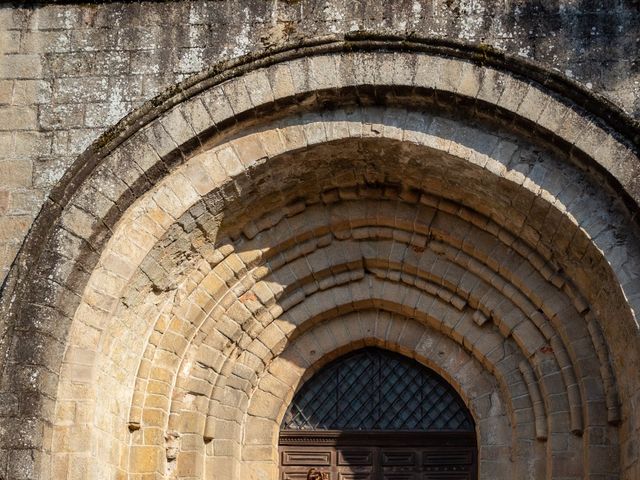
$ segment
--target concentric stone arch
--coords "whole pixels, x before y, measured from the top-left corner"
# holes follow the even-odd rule
[[[263,454],[258,447],[246,458],[245,418],[267,368],[317,328],[350,311],[393,308],[409,322],[428,326],[458,345],[504,394],[505,421],[523,444],[534,445],[527,460],[516,456],[505,464],[481,467],[480,478],[506,478],[529,467],[542,476],[576,478],[621,474],[631,479],[639,467],[631,452],[640,427],[632,411],[638,404],[638,335],[634,312],[638,302],[638,239],[634,220],[637,159],[620,134],[538,84],[443,51],[389,51],[390,41],[358,51],[311,50],[307,56],[289,59],[281,52],[249,71],[225,78],[192,96],[171,97],[166,112],[117,145],[97,163],[79,166],[88,172],[81,182],[67,181],[52,198],[56,220],[49,231],[34,229],[34,244],[48,246],[28,273],[15,272],[17,301],[5,290],[6,310],[20,322],[37,322],[47,342],[35,383],[23,379],[19,366],[8,377],[41,395],[42,474],[55,479],[74,471],[91,478],[139,477],[198,478],[213,471],[221,478],[231,478]],[[386,338],[361,334],[352,341],[378,341],[405,347]],[[250,470],[255,478],[273,478],[267,467]],[[16,349],[31,351],[16,328]],[[309,264],[317,250],[329,263]],[[490,359],[502,349],[509,361]]]
[[[365,318],[371,316],[393,328],[399,325],[411,329],[412,333],[421,332],[416,338],[400,338],[392,339],[380,332],[369,337],[359,338],[355,335],[343,344],[338,341],[337,348],[331,351],[325,351],[326,346],[319,346],[318,356],[320,360],[310,365],[304,363],[294,343],[269,365],[269,372],[260,378],[257,388],[257,394],[252,396],[248,410],[243,426],[245,438],[250,438],[252,443],[244,442],[242,456],[253,458],[242,466],[239,474],[259,478],[261,472],[274,472],[278,464],[276,442],[279,426],[286,409],[297,388],[315,372],[331,360],[348,352],[367,346],[376,346],[406,354],[444,376],[467,400],[478,423],[478,435],[485,448],[481,450],[481,470],[499,476],[516,475],[513,464],[501,464],[493,460],[501,455],[528,457],[529,467],[535,469],[531,445],[512,438],[503,404],[504,400],[493,378],[481,365],[465,354],[464,350],[446,340],[442,335],[397,314],[365,310],[324,322],[303,335],[300,341],[306,342],[305,336],[325,335],[335,329],[345,328],[343,322],[349,325],[360,323]],[[279,391],[273,389],[274,375],[281,379],[283,385]],[[274,401],[275,393],[281,394],[285,397]],[[438,344],[438,349],[429,348],[429,344]],[[255,456],[256,450],[262,458]],[[441,361],[446,355],[446,362]],[[475,400],[469,401],[472,396]]]

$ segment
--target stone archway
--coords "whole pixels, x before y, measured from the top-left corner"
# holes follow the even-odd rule
[[[244,424],[245,438],[250,439],[243,448],[241,457],[245,460],[242,475],[259,478],[259,472],[274,472],[279,462],[273,437],[278,435],[283,415],[298,387],[329,362],[346,353],[370,346],[405,353],[442,374],[467,400],[478,423],[477,432],[484,447],[481,451],[481,468],[485,476],[492,475],[497,478],[514,476],[514,465],[495,461],[502,456],[513,456],[532,459],[531,445],[512,437],[510,425],[512,418],[505,408],[502,387],[488,372],[461,347],[442,334],[420,323],[395,313],[366,309],[322,322],[305,333],[272,362],[260,380],[251,398]],[[301,358],[308,354],[307,345],[314,345],[315,351],[311,358]],[[528,467],[535,469],[534,461]]]
[[[610,131],[535,84],[465,60],[422,53],[375,51],[319,53],[296,59],[279,58],[215,85],[182,102],[111,150],[79,185],[68,185],[68,199],[46,241],[51,247],[24,283],[43,290],[26,292],[16,308],[21,319],[55,317],[62,331],[48,340],[60,356],[46,359],[37,388],[49,398],[43,437],[42,473],[58,479],[69,472],[88,478],[201,478],[215,474],[218,478],[273,478],[273,418],[261,414],[266,407],[275,412],[296,381],[317,361],[308,347],[309,335],[316,335],[326,354],[359,342],[385,342],[441,371],[471,405],[490,419],[480,431],[480,478],[513,478],[513,473],[569,479],[621,474],[632,479],[635,462],[629,452],[639,428],[633,410],[638,403],[638,334],[635,319],[638,238],[623,196],[614,190],[615,176],[632,195],[632,181],[615,168],[638,162]],[[465,361],[456,368],[422,347],[433,334]],[[368,332],[360,311],[389,311],[385,332]],[[291,383],[283,382],[294,354]],[[610,160],[617,152],[626,159],[612,166]],[[610,169],[610,177],[587,170]],[[573,144],[570,161],[563,147]],[[533,135],[521,127],[536,124]]]

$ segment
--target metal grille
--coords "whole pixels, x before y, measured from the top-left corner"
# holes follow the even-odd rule
[[[439,375],[414,361],[397,354],[376,348],[367,348],[352,353],[329,364],[304,384],[295,396],[285,415],[281,428],[293,430],[409,430],[432,431],[472,431],[474,427],[472,418],[459,396]]]

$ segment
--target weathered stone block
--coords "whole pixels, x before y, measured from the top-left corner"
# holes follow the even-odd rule
[[[40,78],[42,73],[42,62],[39,55],[17,54],[12,55],[3,55],[0,59],[0,78],[23,79],[31,79]]]

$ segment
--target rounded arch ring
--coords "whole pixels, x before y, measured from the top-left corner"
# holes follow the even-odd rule
[[[176,339],[159,364],[148,363],[144,353],[161,335],[158,325],[175,325],[191,283],[229,249],[225,247],[202,264],[191,256],[191,248],[167,240],[176,228],[188,233],[187,217],[203,204],[223,215],[252,207],[250,201],[272,197],[263,207],[286,207],[296,214],[294,183],[310,168],[294,158],[319,158],[313,147],[337,145],[357,153],[359,147],[399,155],[396,165],[405,165],[402,155],[419,163],[415,151],[430,152],[425,158],[468,166],[462,173],[480,172],[491,182],[465,199],[450,189],[443,205],[459,214],[471,199],[515,207],[507,211],[486,208],[477,219],[510,247],[521,240],[520,254],[540,267],[542,282],[526,292],[532,304],[546,305],[539,314],[553,319],[568,312],[585,320],[576,337],[593,352],[601,371],[586,362],[574,361],[576,369],[612,387],[618,377],[623,405],[622,426],[624,443],[639,431],[633,410],[640,403],[637,373],[638,332],[634,312],[638,303],[637,237],[633,223],[637,159],[625,136],[585,114],[579,106],[553,96],[545,87],[491,67],[442,52],[411,52],[375,47],[349,52],[354,44],[317,50],[313,55],[291,59],[280,53],[247,73],[225,73],[207,85],[167,99],[167,111],[132,134],[115,139],[103,138],[93,163],[80,164],[55,194],[24,250],[38,248],[35,264],[17,264],[4,294],[6,317],[19,325],[33,321],[45,339],[45,351],[62,353],[34,359],[41,382],[34,384],[23,378],[21,366],[6,373],[24,389],[56,405],[42,410],[43,469],[50,473],[61,455],[76,465],[89,463],[86,451],[99,450],[107,431],[110,442],[128,452],[127,407],[137,401],[137,373],[149,371],[175,380],[181,360],[178,354],[191,344]],[[229,235],[246,240],[281,221],[282,217],[264,217],[258,225],[247,222],[244,232],[234,224],[201,227],[212,245]],[[67,400],[92,412],[102,392],[116,387],[110,427],[92,418],[69,418]],[[323,194],[343,200],[359,191],[344,167],[335,169],[340,174]],[[116,464],[105,457],[90,467],[95,475],[137,468],[137,449]],[[584,412],[599,412],[605,387],[597,383],[592,404],[581,382]],[[155,263],[172,256],[188,259],[182,272],[153,270]],[[570,230],[535,228],[529,220],[542,209],[549,224],[573,225]],[[13,351],[30,351],[28,330],[17,328]],[[419,186],[445,194],[447,184],[424,174]],[[550,390],[555,383],[550,363],[541,363],[539,374]],[[158,423],[171,424],[167,405],[157,397]],[[156,461],[151,468],[166,464],[164,444],[150,449]],[[597,418],[597,431],[588,422],[584,432],[591,438],[609,428]],[[630,352],[625,363],[616,359],[611,368],[608,350]],[[573,190],[571,184],[584,181],[592,187],[583,195]],[[210,298],[195,301],[194,318],[201,314]],[[551,284],[558,294],[550,301],[539,296]],[[509,198],[495,187],[507,185],[519,195]],[[622,458],[623,470],[633,472],[633,458]],[[605,281],[591,288],[589,283],[595,272]],[[608,218],[588,213],[595,204]],[[523,158],[538,148],[543,152],[539,158]],[[408,177],[400,198],[414,187]],[[276,172],[284,172],[280,185],[273,179]],[[570,373],[559,384],[573,385]],[[114,335],[116,325],[125,325],[121,335]],[[573,362],[571,349],[561,363]],[[363,140],[381,137],[384,141],[369,143]],[[484,135],[487,130],[500,132],[499,136]],[[383,166],[378,156],[370,165]],[[493,260],[479,249],[489,265]],[[587,469],[599,467],[587,461]]]

